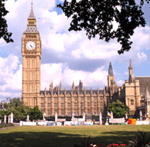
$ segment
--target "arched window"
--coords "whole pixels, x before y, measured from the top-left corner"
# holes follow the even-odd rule
[[[131,105],[134,105],[134,101],[135,100],[131,99]]]

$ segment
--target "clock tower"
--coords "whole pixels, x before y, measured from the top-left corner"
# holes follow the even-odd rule
[[[41,40],[39,32],[36,25],[36,19],[33,12],[33,3],[31,3],[31,11],[29,16],[27,20],[27,27],[25,31],[23,32],[22,43],[22,99],[25,105],[30,107],[33,108],[34,106],[38,106],[38,98],[40,93],[41,75],[40,70],[41,72]]]

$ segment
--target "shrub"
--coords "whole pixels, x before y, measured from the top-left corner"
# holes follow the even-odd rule
[[[132,145],[134,147],[145,147],[148,143],[149,145],[150,139],[150,135],[145,132],[141,131],[138,130],[140,134],[136,133],[134,133],[135,138],[136,136],[135,141],[129,141],[130,144],[128,145]]]
[[[79,140],[81,145],[75,144],[74,143],[74,147],[92,147],[93,145],[91,144],[96,144],[94,142],[92,143],[90,140],[90,135],[88,138],[86,143],[85,138],[85,134],[84,136],[84,140],[82,142],[82,140],[78,138],[78,140]]]

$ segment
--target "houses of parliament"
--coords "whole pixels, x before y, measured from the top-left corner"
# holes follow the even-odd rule
[[[38,106],[41,111],[46,113],[46,116],[51,116],[55,114],[56,111],[58,115],[66,115],[71,116],[74,111],[74,115],[82,115],[84,111],[86,115],[97,115],[100,111],[104,112],[109,104],[118,99],[130,108],[130,114],[133,116],[136,110],[142,110],[144,114],[150,117],[150,113],[149,109],[150,101],[149,91],[150,87],[149,82],[150,84],[150,77],[134,77],[132,64],[130,59],[129,66],[129,77],[122,86],[117,86],[113,72],[113,69],[111,63],[109,63],[108,75],[107,77],[108,85],[101,90],[100,91],[98,87],[95,91],[94,89],[89,90],[83,89],[83,83],[80,79],[79,85],[75,87],[73,81],[72,85],[71,90],[66,90],[66,88],[62,91],[62,85],[61,81],[59,87],[53,87],[53,83],[49,84],[49,89],[45,89],[44,91],[41,91],[41,57],[42,53],[41,42],[40,34],[37,28],[36,21],[33,10],[33,4],[31,4],[31,10],[29,16],[27,20],[27,25],[26,29],[23,33],[22,40],[22,99],[25,105],[31,107]]]

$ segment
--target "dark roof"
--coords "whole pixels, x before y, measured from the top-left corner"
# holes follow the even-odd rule
[[[150,89],[150,77],[135,77],[135,80],[139,80],[140,88],[140,94],[145,96],[146,94],[146,87],[147,85],[149,91]]]
[[[71,94],[71,90],[66,90],[66,94]],[[61,90],[60,92],[59,90],[59,94],[63,94],[62,93],[64,94],[65,90]],[[87,93],[91,94],[91,90],[86,90],[86,94],[89,94]],[[97,95],[97,90],[92,90],[93,94],[96,93]],[[53,89],[53,94],[56,94],[54,93],[58,94],[58,92],[54,90]],[[73,94],[78,93],[77,89],[76,91],[75,89],[73,92]],[[46,95],[47,94],[49,93],[51,96],[51,91],[46,91]],[[83,91],[79,91],[79,95],[80,94],[83,93],[84,95],[84,89]],[[98,90],[100,91],[98,92],[103,94],[104,91],[102,90]],[[44,93],[43,94],[44,96],[45,91],[40,91],[40,94]]]

